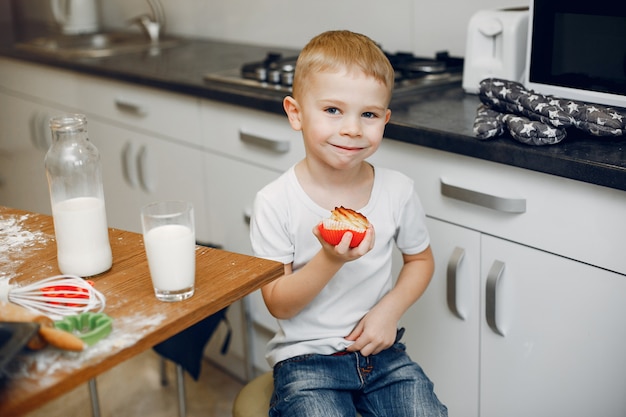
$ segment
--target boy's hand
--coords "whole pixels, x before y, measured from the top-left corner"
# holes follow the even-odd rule
[[[346,340],[355,342],[346,349],[348,352],[355,352],[359,351],[363,356],[374,355],[392,346],[396,339],[397,327],[397,322],[388,315],[381,311],[377,311],[375,308],[363,317],[354,329],[346,338]]]
[[[319,224],[313,228],[313,233],[320,242],[325,253],[335,259],[340,260],[345,263],[359,258],[367,253],[373,248],[375,239],[375,234],[373,226],[370,224],[362,241],[357,247],[350,248],[350,243],[353,236],[351,232],[346,232],[343,236],[341,241],[335,246],[328,243],[322,238],[318,228]]]

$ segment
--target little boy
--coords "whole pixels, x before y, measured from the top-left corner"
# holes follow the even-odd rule
[[[410,179],[401,173],[372,165],[365,160],[378,149],[391,113],[388,107],[393,89],[394,71],[381,49],[366,36],[346,31],[330,31],[313,38],[300,54],[296,66],[292,95],[285,98],[283,104],[292,128],[302,132],[306,156],[275,181],[263,188],[255,199],[251,228],[251,241],[256,256],[282,262],[285,274],[262,289],[263,298],[271,314],[277,318],[280,330],[269,343],[267,357],[274,373],[274,390],[269,415],[286,417],[353,416],[357,410],[362,416],[447,416],[447,410],[433,393],[433,385],[418,365],[410,360],[400,339],[402,332],[397,330],[399,318],[424,292],[432,276],[434,265],[422,208]],[[371,224],[359,246],[350,249],[351,233],[346,233],[339,244],[332,246],[321,238],[316,226],[338,206],[350,207],[366,216]],[[393,244],[403,253],[403,267],[394,286],[391,271]]]

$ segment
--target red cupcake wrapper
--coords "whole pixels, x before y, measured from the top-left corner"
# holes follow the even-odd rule
[[[346,232],[351,232],[353,235],[349,246],[352,248],[358,246],[361,242],[365,236],[367,230],[360,231],[347,228],[327,228],[328,224],[325,228],[325,222],[321,222],[318,228],[323,239],[328,243],[332,245],[337,245],[341,240],[343,236]],[[338,226],[336,223],[332,226]]]

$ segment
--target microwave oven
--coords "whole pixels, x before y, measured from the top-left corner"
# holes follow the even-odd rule
[[[626,108],[626,0],[588,1],[556,0],[530,0],[529,24],[526,66],[524,83],[527,88],[542,94],[586,102]]]

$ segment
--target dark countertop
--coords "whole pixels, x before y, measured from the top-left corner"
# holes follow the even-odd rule
[[[386,138],[420,145],[477,158],[626,191],[626,136],[615,138],[594,137],[577,130],[569,130],[567,139],[556,145],[538,147],[521,144],[507,135],[493,140],[480,141],[473,137],[472,126],[479,101],[476,96],[464,93],[460,86],[456,86],[424,93],[407,95],[391,103],[392,117],[385,134]],[[180,46],[164,50],[159,54],[135,53],[95,59],[60,59],[19,51],[12,47],[11,36],[0,36],[0,55],[84,73],[219,101],[245,106],[283,115],[282,95],[275,91],[257,92],[245,87],[234,87],[202,79],[206,73],[237,68],[243,63],[263,59],[268,49],[264,47],[214,41],[188,39]],[[269,48],[273,51],[294,54],[298,51],[278,48]]]

